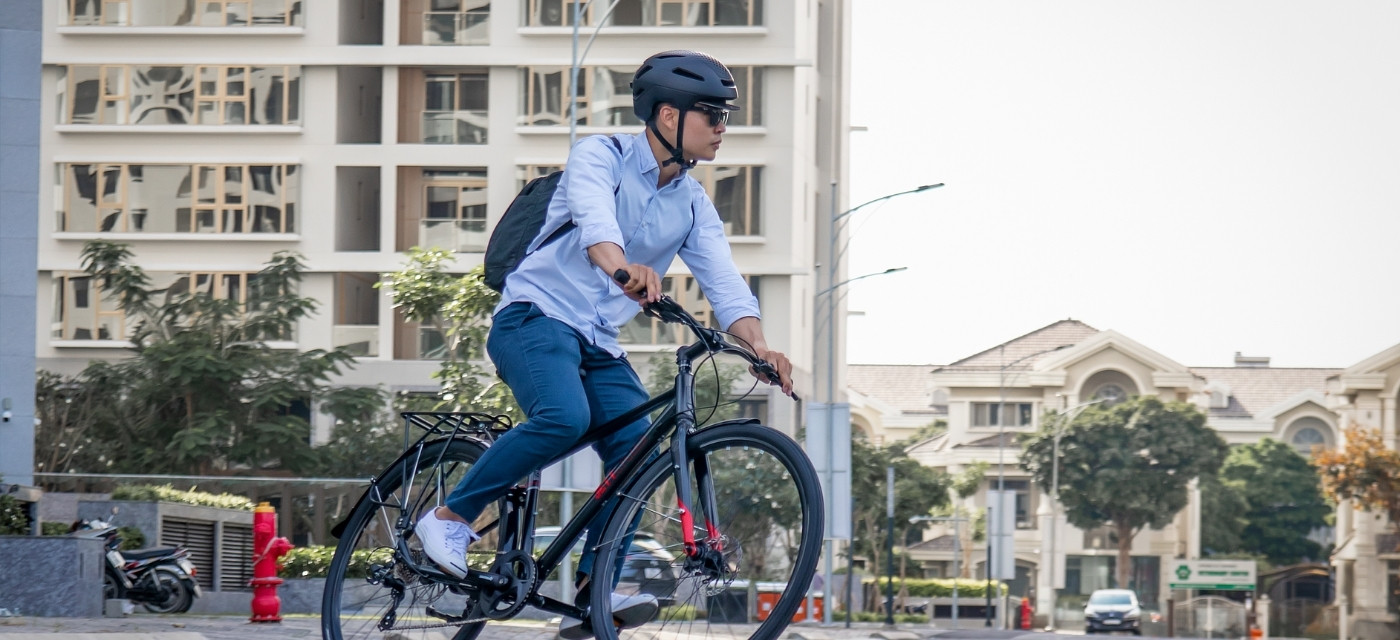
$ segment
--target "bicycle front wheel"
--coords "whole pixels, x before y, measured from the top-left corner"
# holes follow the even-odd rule
[[[700,559],[686,557],[675,480],[670,457],[663,454],[624,490],[600,544],[592,590],[593,627],[599,640],[626,640],[712,638],[771,640],[778,637],[802,604],[818,560],[822,539],[823,505],[819,482],[808,458],[789,436],[753,423],[716,426],[688,437],[689,462],[684,472],[690,475],[696,498],[693,526],[696,541],[704,541]],[[648,594],[656,598],[661,609],[653,619],[642,624],[611,615],[612,591],[625,595]]]
[[[342,533],[328,571],[322,605],[322,636],[324,640],[431,640],[435,639],[472,640],[481,632],[484,622],[454,624],[433,612],[461,616],[469,604],[466,596],[416,574],[408,565],[428,562],[414,539],[409,546],[412,559],[401,555],[399,520],[405,513],[412,523],[423,513],[439,505],[486,449],[480,443],[459,439],[446,439],[426,444],[418,455],[407,456],[393,467],[356,507]],[[474,566],[489,561],[492,553],[468,553],[468,562]],[[495,505],[473,524],[480,530],[480,525],[499,516]],[[494,540],[483,540],[472,548],[494,549]],[[474,562],[473,555],[482,555],[484,560]]]

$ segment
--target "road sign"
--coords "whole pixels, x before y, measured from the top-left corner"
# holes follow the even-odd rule
[[[1169,589],[1215,590],[1235,590],[1252,591],[1256,589],[1257,576],[1256,571],[1256,562],[1251,560],[1173,560],[1169,565]]]

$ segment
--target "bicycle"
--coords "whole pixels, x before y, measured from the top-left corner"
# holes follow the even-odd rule
[[[347,519],[332,531],[340,539],[329,569],[323,601],[322,629],[325,640],[389,637],[406,640],[445,636],[433,630],[456,627],[453,640],[474,640],[488,622],[512,619],[527,606],[586,621],[598,640],[684,639],[693,636],[774,640],[791,621],[804,600],[818,560],[823,533],[823,494],[810,461],[793,439],[752,419],[728,420],[702,427],[696,425],[693,364],[703,357],[726,353],[738,355],[761,374],[776,380],[777,372],[746,349],[725,341],[723,332],[703,326],[669,297],[644,306],[647,315],[687,326],[698,340],[677,350],[675,386],[598,429],[598,438],[657,411],[645,435],[537,557],[534,551],[535,512],[539,503],[540,473],[538,469],[472,524],[484,538],[468,550],[469,573],[460,581],[443,573],[413,545],[412,530],[419,514],[440,504],[470,466],[511,423],[503,417],[474,413],[404,413],[406,451],[374,480]],[[659,612],[648,622],[624,630],[611,617],[611,588],[591,588],[570,604],[539,593],[546,579],[583,536],[588,522],[603,509],[613,509],[598,544],[591,584],[614,586],[619,593],[648,593],[658,598]],[[628,558],[633,539],[645,542],[646,553]],[[759,603],[759,589],[779,591],[775,601]],[[411,427],[426,432],[409,445]],[[559,459],[592,444],[590,439]]]

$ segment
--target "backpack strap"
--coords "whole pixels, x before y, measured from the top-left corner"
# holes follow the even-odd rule
[[[553,242],[577,225],[571,220],[568,220],[548,236],[536,249],[537,250]],[[618,153],[620,161],[623,158],[624,154],[621,144],[616,135],[607,136]],[[614,188],[614,196],[616,197],[620,191],[622,176],[619,171],[617,183]]]

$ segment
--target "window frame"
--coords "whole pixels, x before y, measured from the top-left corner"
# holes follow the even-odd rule
[[[670,28],[692,29],[722,27],[763,27],[761,0],[746,0],[747,19],[745,24],[716,24],[717,4],[716,0],[638,0],[638,8],[645,4],[653,4],[654,24],[631,24],[621,25],[611,22],[611,16],[606,16],[609,21],[606,25],[611,28]],[[523,0],[521,14],[524,27],[573,27],[573,0]],[[687,24],[683,23],[666,24],[664,17],[667,5],[681,5],[681,16],[685,15],[687,6],[707,6],[704,24]],[[543,24],[540,19],[545,7],[552,5],[557,6],[561,15],[560,24]],[[596,26],[594,7],[591,3],[584,7],[581,26]]]
[[[763,232],[761,211],[762,207],[762,181],[763,165],[749,164],[705,164],[694,167],[688,173],[700,183],[713,202],[720,181],[732,177],[716,175],[726,171],[738,171],[737,177],[742,176],[742,196],[734,199],[740,203],[741,211],[728,211],[730,218],[726,223],[726,236],[762,236]],[[743,231],[730,230],[739,226],[735,221],[735,217],[743,219]],[[720,210],[722,220],[727,211]]]
[[[984,402],[969,402],[969,425],[973,428],[996,428],[1004,426],[1008,428],[1026,428],[1035,426],[1035,403],[1019,401],[984,401]],[[1026,422],[1016,425],[1009,424],[1003,425],[999,422],[1002,414],[1001,406],[1010,407],[1018,415],[1026,417]],[[997,418],[993,420],[991,414],[996,412]],[[983,410],[979,416],[979,408]],[[985,423],[978,422],[985,419]]]
[[[133,5],[151,0],[92,0],[88,2],[81,0],[68,0],[62,6],[67,10],[61,26],[84,28],[102,27],[207,28],[259,28],[302,27],[302,11],[293,9],[299,8],[299,0],[283,0],[282,23],[259,23],[256,19],[255,6],[260,3],[271,3],[279,0],[200,0],[196,3],[191,22],[187,24],[132,24],[134,16]],[[228,22],[228,5],[242,5],[246,7],[247,20],[241,24]],[[80,3],[98,7],[97,22],[78,21]],[[218,14],[221,18],[218,24],[204,24],[203,19],[207,12],[203,9],[215,4],[221,8]],[[113,14],[108,5],[122,8],[117,13],[120,20],[109,22],[103,21],[103,17]]]
[[[50,334],[52,340],[69,341],[89,340],[111,342],[126,342],[127,327],[125,313],[119,308],[108,310],[103,303],[106,299],[97,277],[82,272],[53,273],[54,308],[61,317],[51,320],[58,325],[59,335]],[[100,333],[104,318],[115,318],[116,337],[101,338],[96,335],[91,338],[71,338],[72,321],[75,310],[67,305],[72,282],[77,280],[87,280],[87,295],[90,302],[86,311],[90,311],[93,319],[93,328]]]
[[[456,225],[453,234],[458,239],[453,247],[441,247],[457,253],[484,253],[490,230],[489,223],[490,209],[486,197],[488,186],[487,169],[482,168],[465,168],[455,173],[476,173],[480,175],[436,176],[433,171],[424,170],[422,180],[422,195],[423,209],[419,217],[419,246],[430,246],[424,242],[429,222],[441,223],[450,221]],[[429,207],[433,201],[430,197],[431,190],[435,188],[451,188],[455,190],[456,197],[452,218],[429,217]],[[471,244],[471,248],[464,248],[460,235],[478,233],[483,239],[479,246]],[[468,192],[480,194],[482,200],[480,204],[463,203],[463,195]],[[463,217],[463,207],[479,207],[480,216]],[[462,226],[466,223],[479,223],[480,231],[467,230]]]
[[[490,134],[488,126],[475,126],[481,135],[479,140],[466,141],[458,134],[457,121],[457,114],[468,114],[485,119],[489,118],[490,73],[486,69],[472,71],[446,71],[425,73],[423,77],[423,108],[420,114],[422,125],[420,137],[423,144],[483,145],[488,143]],[[428,134],[430,115],[448,115],[453,123],[451,142],[430,142]],[[468,88],[465,81],[481,84],[480,94],[486,97],[487,108],[475,109],[463,108],[462,102],[463,91]],[[430,99],[432,92],[431,88],[436,84],[450,85],[451,109],[428,109]]]
[[[299,65],[283,65],[135,64],[63,64],[65,78],[61,97],[63,119],[59,126],[186,127],[272,127],[301,126],[300,109],[300,94],[303,67]],[[191,81],[189,89],[171,95],[178,97],[188,95],[190,100],[189,120],[182,124],[140,124],[132,121],[134,83],[139,69],[178,68],[188,75]],[[251,122],[265,98],[255,101],[253,95],[262,74],[280,80],[279,122]],[[98,68],[98,90],[95,110],[90,121],[80,122],[75,119],[79,83],[77,70]],[[230,70],[242,70],[242,95],[233,95],[228,92]],[[227,107],[230,103],[243,106],[244,123],[226,123]],[[121,74],[120,87],[114,93],[108,74],[117,69]],[[215,75],[213,92],[205,91],[205,71],[213,71]],[[215,105],[215,117],[206,122],[204,105]],[[115,117],[108,121],[106,107],[109,102],[114,104]]]
[[[531,127],[569,126],[568,105],[564,99],[567,95],[570,67],[551,65],[525,65],[518,67],[518,83],[522,90],[517,96],[518,101],[517,126]],[[608,65],[580,66],[580,81],[577,90],[577,127],[631,127],[642,125],[631,109],[631,95],[625,83],[618,84],[617,90],[610,94],[608,108],[597,112],[590,107],[599,99],[594,95],[600,72],[630,76],[635,70],[627,67]],[[741,109],[731,113],[729,127],[762,127],[762,93],[764,66],[738,66],[729,68],[739,88],[739,98],[733,102]],[[551,85],[545,78],[558,74],[559,114],[550,113]],[[618,122],[598,122],[598,118],[606,118],[623,105],[610,103],[623,96],[628,104]],[[539,110],[535,108],[536,101],[540,103]],[[557,115],[557,121],[547,121]]]
[[[287,234],[295,232],[295,208],[300,196],[299,185],[289,185],[291,175],[299,171],[300,164],[219,163],[170,164],[162,163],[100,163],[67,162],[58,164],[62,209],[55,214],[59,233],[138,234],[155,234],[167,232],[132,230],[131,223],[133,212],[130,201],[132,181],[132,167],[182,167],[188,169],[190,192],[187,200],[171,199],[176,206],[171,213],[171,226],[177,234],[215,234],[231,236],[259,236],[265,234]],[[73,230],[74,203],[73,167],[92,166],[95,174],[94,231]],[[254,231],[260,222],[260,195],[254,184],[254,169],[268,168],[270,178],[278,184],[277,201],[269,204],[277,208],[276,229],[269,231]],[[112,169],[118,170],[120,199],[114,202],[103,202],[108,175]],[[228,202],[228,171],[231,167],[239,169],[243,177],[239,184],[237,197],[242,202]],[[214,197],[212,202],[201,202],[202,169],[209,169],[216,179],[210,190]],[[120,216],[120,229],[103,230],[104,211],[114,209]],[[229,224],[225,214],[238,211],[237,231],[224,230]],[[207,212],[216,224],[212,228],[200,224],[200,215]],[[182,222],[187,230],[180,231]]]

